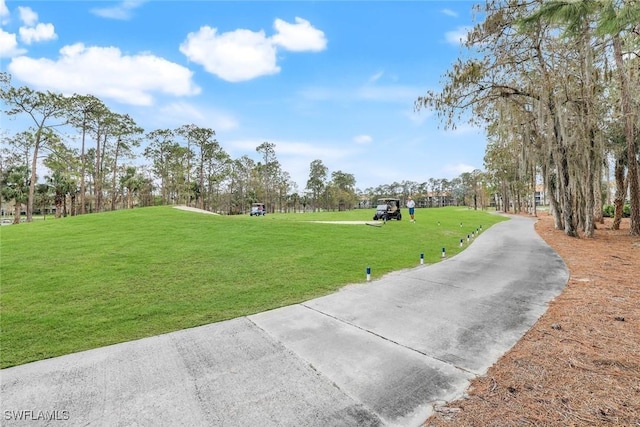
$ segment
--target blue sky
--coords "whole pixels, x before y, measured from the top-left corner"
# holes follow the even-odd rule
[[[32,1],[0,0],[0,68],[11,73],[13,85],[66,94],[93,94],[105,102],[115,113],[128,114],[147,131],[193,124],[214,129],[219,143],[234,159],[245,155],[260,160],[255,148],[265,141],[274,143],[277,158],[302,192],[306,185],[311,161],[321,159],[330,172],[339,171],[354,174],[359,190],[405,180],[425,183],[430,178],[454,178],[464,172],[482,168],[486,141],[482,131],[461,123],[455,131],[445,131],[432,111],[414,111],[414,101],[428,89],[438,89],[443,75],[463,50],[460,41],[472,22],[472,1],[460,1]]]

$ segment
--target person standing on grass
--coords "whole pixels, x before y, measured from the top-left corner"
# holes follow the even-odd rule
[[[415,209],[415,203],[409,195],[407,202],[407,208],[409,209],[409,213],[411,218],[411,221],[409,222],[415,223],[414,213]]]

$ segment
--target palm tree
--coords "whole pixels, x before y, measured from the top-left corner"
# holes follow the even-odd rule
[[[51,202],[50,187],[46,184],[38,184],[36,187],[36,201],[38,202],[42,214],[44,219],[46,219],[47,207]]]
[[[28,199],[30,185],[29,184],[29,171],[27,166],[21,165],[19,166],[10,166],[3,174],[0,183],[2,197],[7,200],[12,200],[14,203],[14,224],[18,224],[20,221],[21,205],[27,203]]]
[[[45,177],[48,184],[54,193],[54,201],[56,208],[55,217],[59,218],[67,215],[66,200],[67,195],[75,191],[76,186],[75,182],[58,170],[56,170],[50,175]]]
[[[121,186],[127,189],[127,208],[132,209],[133,207],[133,196],[137,194],[145,186],[146,182],[145,178],[138,173],[134,166],[127,167],[124,175],[120,178],[120,182]]]

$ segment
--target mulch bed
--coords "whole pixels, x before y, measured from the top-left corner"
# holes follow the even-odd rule
[[[570,271],[570,279],[564,291],[550,303],[547,311],[519,342],[482,376],[472,381],[465,398],[435,407],[435,412],[423,426],[624,426],[640,427],[640,238],[629,236],[629,219],[623,220],[621,231],[610,230],[611,219],[606,219],[604,224],[599,224],[594,238],[571,238],[554,228],[552,217],[542,214],[536,224],[536,231],[564,260]]]

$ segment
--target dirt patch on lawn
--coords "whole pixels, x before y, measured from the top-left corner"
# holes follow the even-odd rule
[[[571,238],[554,228],[551,216],[543,214],[536,224],[536,231],[564,260],[570,271],[570,278],[566,288],[549,306],[548,310],[520,341],[481,377],[472,381],[466,398],[435,407],[434,413],[423,426],[640,426],[640,238],[629,236],[629,219],[624,219],[620,231],[610,230],[611,220],[599,225],[595,238]]]

